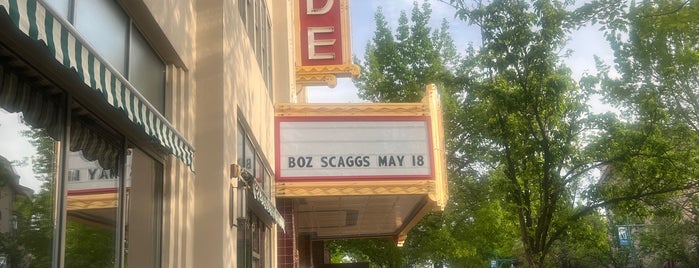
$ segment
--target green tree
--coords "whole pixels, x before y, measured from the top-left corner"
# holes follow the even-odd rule
[[[467,267],[484,265],[498,250],[505,255],[511,254],[511,225],[503,220],[500,205],[496,198],[491,197],[492,188],[472,178],[470,174],[463,172],[463,160],[455,148],[465,146],[461,120],[462,112],[457,102],[455,93],[470,80],[467,76],[457,74],[468,74],[468,66],[463,64],[462,56],[458,53],[450,35],[447,21],[443,20],[440,29],[432,29],[428,24],[431,14],[430,4],[414,2],[410,15],[402,11],[395,33],[389,26],[380,8],[375,14],[376,30],[373,38],[367,46],[364,60],[355,60],[362,68],[361,76],[355,82],[363,99],[376,102],[418,102],[423,96],[426,84],[436,84],[440,92],[444,115],[449,163],[450,199],[444,212],[437,212],[429,214],[411,230],[403,248],[397,254],[375,254],[366,251],[377,249],[373,242],[367,241],[334,242],[329,245],[335,249],[336,261],[345,256],[362,256],[374,263],[382,263],[388,258],[401,258],[401,262],[394,260],[394,264],[403,262],[409,266],[423,265]],[[491,237],[477,236],[486,231]],[[509,242],[500,243],[501,238]],[[393,265],[383,267],[399,267]]]
[[[590,19],[600,24],[616,56],[614,71],[619,75],[610,75],[610,67],[600,62],[599,66],[602,91],[608,99],[624,112],[627,120],[635,123],[637,131],[624,131],[626,137],[643,137],[645,148],[636,146],[638,151],[651,157],[635,158],[623,165],[614,167],[614,180],[619,187],[610,187],[603,194],[626,191],[625,186],[641,185],[664,193],[653,198],[644,198],[642,202],[624,202],[614,208],[614,212],[623,215],[633,215],[639,222],[647,224],[640,237],[642,253],[658,262],[676,260],[690,266],[697,265],[697,253],[696,240],[699,235],[695,227],[699,224],[697,213],[699,209],[695,195],[698,188],[699,136],[699,46],[699,4],[695,1],[656,0],[635,2],[611,1],[594,1],[583,7]],[[641,131],[648,135],[638,135]]]
[[[327,248],[331,255],[331,259],[332,263],[345,263],[346,261],[355,262],[369,262],[372,267],[402,267],[405,265],[403,256],[400,248],[396,247],[395,242],[389,238],[375,238],[371,239],[336,240],[328,243]]]
[[[691,186],[696,175],[696,140],[687,127],[670,120],[673,109],[663,108],[661,94],[637,89],[657,80],[652,72],[634,76],[632,70],[638,70],[633,64],[622,73],[622,81],[602,76],[602,94],[615,98],[634,114],[621,120],[612,114],[596,115],[589,113],[586,103],[596,88],[596,79],[588,77],[577,83],[571,78],[569,69],[563,65],[559,53],[563,49],[568,33],[592,14],[606,13],[607,29],[612,29],[608,37],[615,45],[624,43],[622,32],[626,30],[623,12],[615,8],[602,11],[623,1],[599,1],[596,6],[585,6],[575,12],[562,1],[478,1],[472,5],[466,1],[448,1],[457,8],[460,17],[481,28],[482,45],[477,54],[475,82],[465,89],[462,106],[467,116],[463,122],[469,126],[469,143],[476,145],[461,154],[475,160],[468,165],[475,170],[484,172],[497,188],[502,190],[510,212],[516,217],[527,266],[540,267],[555,265],[547,256],[551,254],[569,256],[589,243],[598,244],[599,254],[605,254],[604,238],[598,234],[582,236],[590,227],[599,225],[601,216],[596,213],[600,208],[625,209],[663,205],[673,193]],[[629,60],[634,55],[621,53],[617,50],[617,64]],[[598,181],[590,171],[603,167],[602,181]],[[674,49],[676,46],[656,47],[650,50]],[[633,50],[634,45],[620,47]],[[633,40],[635,34],[631,32],[628,39]]]
[[[572,230],[570,226],[585,215],[577,215],[574,199],[579,181],[598,165],[585,156],[581,147],[584,131],[592,126],[588,119],[588,109],[586,105],[589,93],[578,86],[572,78],[570,70],[563,65],[558,53],[564,46],[568,33],[574,26],[570,20],[571,16],[564,3],[553,1],[493,1],[488,3],[478,2],[475,7],[468,7],[465,1],[451,1],[458,9],[458,16],[481,28],[482,45],[476,56],[478,75],[474,84],[465,89],[461,104],[466,116],[463,123],[468,125],[469,143],[479,145],[462,154],[473,159],[468,168],[485,173],[495,188],[500,189],[503,199],[507,204],[506,209],[516,217],[516,224],[527,264],[533,267],[543,267],[547,265],[547,256],[558,241],[562,241]]]
[[[419,102],[423,95],[426,85],[454,80],[453,75],[446,71],[445,62],[452,63],[458,62],[459,57],[452,40],[448,33],[448,24],[444,22],[441,29],[436,31],[430,28],[428,24],[431,14],[431,9],[429,3],[425,2],[421,5],[414,1],[410,19],[404,11],[400,14],[399,23],[395,36],[389,25],[380,7],[375,14],[376,28],[373,39],[367,45],[364,60],[356,60],[361,67],[360,77],[354,81],[359,90],[359,96],[366,100],[376,102]]]

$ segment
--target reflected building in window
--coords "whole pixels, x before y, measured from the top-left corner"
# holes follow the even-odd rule
[[[4,157],[0,155],[0,231],[4,236],[8,236],[18,228],[16,203],[21,202],[26,202],[32,198],[33,190],[20,184],[19,178],[11,162]],[[0,250],[0,255],[2,255],[4,251]]]

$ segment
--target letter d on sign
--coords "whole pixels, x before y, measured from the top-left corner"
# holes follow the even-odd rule
[[[318,9],[314,8],[314,0],[306,0],[306,13],[309,15],[320,15],[325,14],[330,10],[333,5],[334,0],[328,0],[324,6],[322,8]]]

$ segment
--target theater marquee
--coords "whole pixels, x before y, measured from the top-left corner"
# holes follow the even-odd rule
[[[278,138],[277,143],[277,168],[279,181],[318,180],[350,180],[373,179],[379,180],[402,179],[431,179],[433,174],[432,148],[428,117],[282,117],[277,119]]]
[[[430,211],[444,209],[448,196],[445,146],[440,97],[434,85],[428,85],[421,103],[353,103],[349,104],[275,103],[275,194],[278,199],[294,199],[294,228],[300,233],[308,233],[319,239],[338,239],[368,237],[391,237],[399,246],[405,241],[408,232]]]

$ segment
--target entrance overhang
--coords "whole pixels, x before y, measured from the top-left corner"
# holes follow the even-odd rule
[[[370,237],[392,237],[400,246],[404,241],[409,230],[431,211],[444,209],[448,196],[442,115],[438,91],[432,86],[428,86],[423,100],[419,103],[337,104],[277,104],[276,109],[276,197],[293,199],[295,228],[299,234],[306,234],[317,239],[359,238]]]

